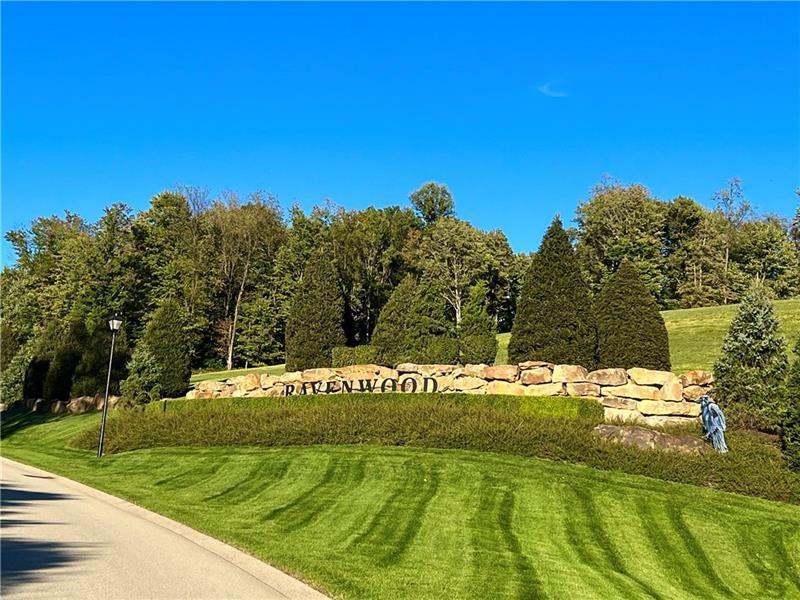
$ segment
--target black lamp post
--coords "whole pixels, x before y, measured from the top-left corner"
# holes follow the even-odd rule
[[[103,453],[104,445],[104,439],[108,408],[109,393],[113,359],[113,355],[116,335],[120,329],[122,322],[121,318],[116,314],[108,322],[112,334],[111,349],[110,353],[104,404],[103,407],[102,421],[98,449],[97,457],[101,458]]]

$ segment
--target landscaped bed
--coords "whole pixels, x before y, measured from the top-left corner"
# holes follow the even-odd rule
[[[593,428],[602,421],[602,409],[594,399],[521,397],[457,394],[346,394],[276,398],[245,398],[171,401],[153,404],[144,411],[121,411],[108,422],[106,448],[109,453],[169,446],[221,446],[244,445],[275,446],[344,445],[360,444],[483,451],[550,459],[684,483],[800,504],[800,475],[789,471],[774,440],[746,432],[730,432],[729,443],[733,452],[723,456],[714,453],[682,454],[670,451],[644,451],[607,442],[594,435]],[[84,431],[72,443],[77,447],[88,450],[96,448],[97,428]],[[699,427],[685,432],[700,437]]]
[[[128,499],[244,549],[316,585],[335,597],[352,599],[529,598],[800,598],[800,507],[564,463],[484,452],[365,445],[300,447],[222,446],[199,448],[154,448],[108,455],[99,462],[91,452],[68,447],[69,441],[84,428],[96,429],[98,413],[71,416],[21,415],[4,418],[2,455],[34,464]],[[171,404],[164,418],[208,415],[197,400],[180,412]],[[737,455],[709,458],[724,466]],[[282,407],[260,411],[275,416]],[[253,410],[256,400],[240,399]],[[560,422],[582,423],[580,419],[561,418]]]

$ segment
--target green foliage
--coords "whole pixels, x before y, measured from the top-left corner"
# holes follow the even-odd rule
[[[16,351],[13,357],[3,369],[0,375],[0,401],[9,406],[24,399],[25,384],[27,372],[32,359],[32,350],[29,344],[27,344]]]
[[[631,260],[642,277],[648,290],[662,303],[666,279],[662,237],[665,226],[666,206],[652,196],[647,188],[638,184],[626,186],[612,180],[605,180],[593,189],[592,198],[578,207],[576,214],[578,244],[577,255],[593,291],[598,293],[607,277],[616,271],[624,258]]]
[[[630,261],[623,260],[617,272],[607,279],[595,302],[595,311],[598,333],[598,360],[600,368],[628,368],[637,367],[668,371],[670,367],[669,341],[666,327],[655,300],[646,287]]]
[[[397,287],[381,313],[372,342],[379,364],[394,365],[404,362],[454,364],[458,359],[458,343],[454,336],[453,326],[446,320],[444,307],[440,297],[436,292],[423,284],[418,284],[412,275],[408,275]]]
[[[795,344],[795,353],[796,357],[791,366],[787,380],[786,391],[786,413],[781,428],[781,438],[783,451],[790,467],[796,471],[800,471],[800,337]]]
[[[121,384],[121,392],[123,403],[128,406],[141,405],[159,400],[164,395],[162,384],[164,378],[163,367],[144,342],[140,342],[135,349],[127,366],[128,376]]]
[[[741,426],[754,427],[773,432],[784,418],[783,385],[788,365],[785,341],[778,331],[778,325],[768,291],[762,285],[754,285],[744,298],[723,342],[722,355],[714,366],[715,383],[714,396],[726,412],[732,422]]]
[[[367,344],[353,347],[339,346],[332,349],[332,366],[336,368],[354,365],[369,364],[373,364],[377,361],[375,350],[373,346]]]
[[[757,435],[732,431],[728,437],[733,452],[723,456],[711,452],[695,455],[638,448],[605,442],[591,432],[602,419],[601,408],[594,400],[448,394],[326,395],[322,396],[170,402],[165,413],[155,406],[149,411],[117,414],[108,424],[106,447],[110,453],[166,446],[273,446],[374,444],[493,452],[577,463],[597,469],[610,470],[785,501],[800,503],[800,476],[788,470],[777,448]],[[89,429],[73,442],[80,448],[93,449],[97,442],[97,429]]]
[[[144,345],[149,350],[158,366],[159,380],[159,390],[162,395],[168,397],[179,397],[185,394],[189,387],[189,380],[191,375],[189,347],[185,330],[186,316],[180,304],[174,300],[166,300],[152,313],[139,343]]]
[[[538,252],[533,258],[524,280],[517,305],[517,313],[509,346],[509,361],[516,363],[529,360],[543,360],[554,363],[577,364],[590,368],[595,364],[596,332],[590,291],[583,279],[567,235],[562,226],[560,219],[556,218],[548,229]]]
[[[446,185],[439,184],[434,182],[429,182],[424,184],[416,191],[411,194],[409,198],[412,205],[419,216],[424,222],[426,226],[430,226],[441,218],[454,216],[455,212],[455,205],[451,194]]]
[[[278,303],[274,295],[254,299],[243,303],[239,326],[239,332],[236,342],[236,353],[238,357],[238,362],[243,362],[249,366],[277,364],[284,361],[284,344],[283,333],[278,315]]]
[[[105,320],[97,321],[84,346],[81,358],[75,370],[72,387],[72,396],[92,396],[104,393],[107,379],[107,373],[111,339],[111,333]],[[126,364],[129,359],[125,334],[122,330],[116,337],[112,369],[110,393],[115,395],[119,393],[119,383],[127,377]]]
[[[61,400],[65,401],[70,400],[73,376],[80,360],[88,338],[88,333],[82,319],[76,317],[70,320],[51,361],[44,381],[43,396],[46,400]]]
[[[488,292],[487,286],[483,282],[479,282],[470,291],[469,299],[465,307],[458,331],[460,350],[460,363],[465,364],[492,364],[497,353],[497,341],[494,321],[486,310],[486,299]]]
[[[343,302],[340,290],[337,286],[336,273],[330,261],[324,254],[319,253],[309,262],[298,290],[288,319],[286,335],[286,368],[290,371],[302,370],[310,368],[331,366],[333,348],[344,344],[345,339],[342,327],[343,311]]]

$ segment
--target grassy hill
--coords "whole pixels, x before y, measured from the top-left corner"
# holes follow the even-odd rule
[[[630,475],[529,458],[465,451],[363,446],[160,448],[109,455],[99,464],[92,453],[67,447],[68,441],[85,426],[97,426],[97,413],[62,417],[33,416],[16,423],[5,421],[2,455],[46,468],[128,499],[233,544],[316,585],[335,597],[351,599],[526,598],[800,598],[800,507]]]
[[[724,337],[738,307],[737,305],[723,306],[665,311],[661,312],[669,332],[672,367],[674,372],[679,373],[693,369],[711,370],[715,361],[719,355]],[[791,349],[800,335],[800,299],[780,300],[774,303],[776,314],[781,324],[781,331],[787,340],[787,345]],[[496,361],[499,364],[507,362],[507,350],[511,335],[507,333],[498,335],[499,346]]]

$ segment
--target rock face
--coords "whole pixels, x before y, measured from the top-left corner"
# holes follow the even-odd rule
[[[610,442],[633,446],[645,450],[662,450],[686,453],[700,453],[707,452],[709,447],[703,440],[698,437],[673,435],[640,427],[630,426],[619,426],[603,424],[595,427],[592,433]]]
[[[695,421],[701,410],[696,399],[708,392],[713,376],[701,371],[692,371],[678,377],[668,372],[634,368],[630,369],[610,368],[589,372],[581,365],[555,365],[541,361],[528,361],[514,365],[425,365],[404,362],[394,369],[374,364],[355,365],[339,368],[318,368],[276,376],[248,374],[221,381],[204,381],[186,395],[191,399],[234,397],[280,396],[339,393],[431,392],[531,396],[570,396],[595,398],[603,407],[606,420],[647,425],[687,424]],[[72,401],[65,410],[77,410],[77,400]]]

